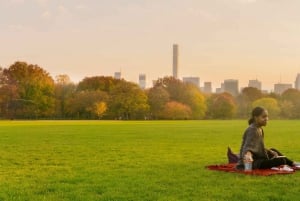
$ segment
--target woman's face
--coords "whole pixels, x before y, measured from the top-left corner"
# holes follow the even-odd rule
[[[265,109],[260,116],[255,117],[255,121],[258,126],[265,126],[267,125],[268,117],[268,113]]]

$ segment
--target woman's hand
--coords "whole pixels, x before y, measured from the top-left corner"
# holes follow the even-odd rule
[[[252,162],[253,160],[252,153],[249,151],[247,151],[244,157],[244,161],[247,162]]]

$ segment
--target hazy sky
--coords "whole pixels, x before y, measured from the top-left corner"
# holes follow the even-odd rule
[[[68,74],[73,81],[77,82],[86,76],[103,75],[113,75],[115,71],[121,71],[124,78],[128,80],[137,82],[139,73],[146,73],[149,86],[154,78],[172,74],[172,44],[176,42],[179,46],[179,76],[200,76],[202,86],[204,81],[212,81],[214,88],[219,86],[224,79],[238,79],[241,87],[246,86],[249,79],[260,79],[263,83],[263,88],[268,89],[273,88],[273,84],[281,81],[285,83],[294,83],[297,73],[300,73],[300,0],[294,0],[124,0],[0,0],[0,66],[7,67],[18,60],[41,66],[53,76],[60,74]]]

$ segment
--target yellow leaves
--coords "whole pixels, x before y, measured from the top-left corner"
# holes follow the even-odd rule
[[[107,104],[105,102],[101,101],[100,102],[96,102],[94,105],[94,110],[95,114],[99,117],[99,120],[107,110]]]

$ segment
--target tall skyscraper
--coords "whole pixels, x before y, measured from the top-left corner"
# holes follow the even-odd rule
[[[229,93],[234,96],[237,96],[239,92],[238,81],[239,80],[230,79],[226,79],[228,80],[224,80],[224,91]]]
[[[262,90],[262,83],[256,79],[257,80],[249,80],[248,87],[251,87],[256,88],[260,90]]]
[[[274,85],[274,93],[279,94],[281,94],[288,89],[292,88],[292,84],[290,84],[278,83]]]
[[[200,85],[200,78],[198,77],[183,77],[183,82],[190,83],[191,83],[198,87],[199,89]]]
[[[297,89],[300,90],[300,74],[299,72],[296,78],[295,85],[296,90]]]
[[[173,77],[177,79],[178,77],[178,46],[177,44],[173,44]]]
[[[145,89],[146,87],[146,75],[144,74],[140,74],[139,77],[139,84],[140,88]]]
[[[210,82],[204,82],[203,92],[208,94],[212,93],[212,83]]]

